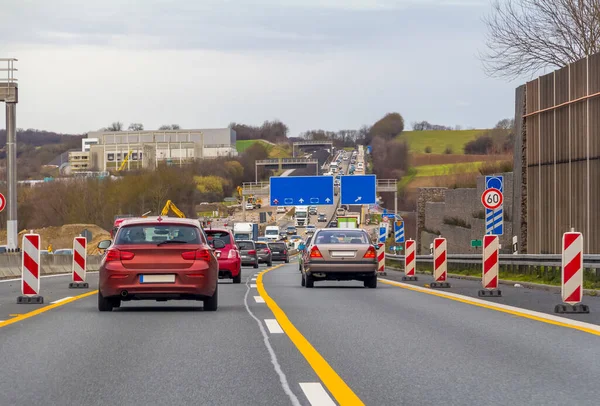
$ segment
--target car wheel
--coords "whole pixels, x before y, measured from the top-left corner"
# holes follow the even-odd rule
[[[105,311],[109,312],[113,310],[113,303],[112,301],[108,299],[103,297],[100,291],[98,291],[98,310],[101,311]]]
[[[217,282],[213,296],[211,298],[204,300],[203,304],[204,308],[204,311],[216,311],[218,307],[218,284]]]
[[[119,299],[112,299],[113,308],[120,308],[121,306],[121,300]]]
[[[306,275],[305,278],[305,287],[308,288],[313,288],[314,286],[314,279],[312,276],[308,275]]]
[[[267,267],[271,267],[273,263],[272,260],[270,260],[267,265],[269,266]]]
[[[241,269],[238,270],[238,275],[232,278],[234,284],[240,284],[241,282]]]
[[[255,269],[259,267],[259,263],[260,262],[256,261],[253,266],[254,269],[255,267]]]
[[[377,280],[377,275],[375,275],[371,277],[364,281],[364,287],[369,288],[377,288],[378,278]]]
[[[302,275],[301,284],[302,287],[304,287],[306,283],[304,275]]]
[[[285,262],[286,264],[290,262],[288,257],[287,259],[286,257]]]

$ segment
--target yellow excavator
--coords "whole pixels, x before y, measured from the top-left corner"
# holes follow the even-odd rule
[[[180,210],[177,207],[171,200],[167,200],[167,201],[161,212],[161,216],[167,216],[170,210],[171,211],[176,215],[176,216],[180,218],[184,218],[186,217],[184,213]]]
[[[127,163],[133,152],[133,150],[130,150],[129,153],[128,153],[118,169],[118,171],[122,171],[125,167]]]

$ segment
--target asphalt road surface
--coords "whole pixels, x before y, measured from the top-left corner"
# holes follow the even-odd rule
[[[321,282],[312,289],[301,288],[297,262],[266,268],[242,270],[245,284],[234,285],[227,281],[219,283],[220,307],[216,312],[203,312],[201,302],[129,302],[109,314],[96,311],[97,274],[89,273],[90,290],[68,290],[69,276],[42,278],[41,287],[47,303],[43,305],[16,305],[19,285],[16,281],[0,282],[0,321],[0,405],[107,405],[361,405],[596,405],[600,396],[600,348],[599,344],[600,326],[562,318],[532,316],[526,308],[514,313],[494,306],[482,306],[467,296],[440,296],[431,289],[381,280],[377,289],[365,289],[360,282]]]

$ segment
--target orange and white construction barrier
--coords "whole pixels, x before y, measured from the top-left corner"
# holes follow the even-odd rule
[[[483,253],[482,264],[482,280],[483,290],[479,290],[479,296],[501,296],[501,292],[498,288],[499,284],[499,237],[496,235],[485,235],[483,238],[483,245],[482,249]]]
[[[40,253],[41,239],[40,235],[31,233],[23,235],[22,244],[22,295],[17,298],[17,304],[28,304],[30,303],[39,304],[43,303],[43,298],[40,294],[40,285],[41,263]]]
[[[564,304],[556,305],[555,312],[560,313],[589,313],[589,307],[585,305],[581,304],[583,297],[583,239],[582,233],[573,231],[563,233],[562,246],[562,264],[561,287],[561,294]]]
[[[447,281],[447,242],[445,238],[440,237],[434,239],[434,258],[433,275],[434,281],[430,285],[431,288],[439,288],[441,287],[446,288],[451,287]]]
[[[69,285],[70,288],[88,288],[89,284],[85,282],[86,278],[87,249],[87,239],[81,236],[74,238],[73,249],[72,272],[72,281]]]
[[[405,274],[402,280],[405,281],[417,281],[416,270],[416,242],[410,239],[405,242],[405,268],[404,266]]]

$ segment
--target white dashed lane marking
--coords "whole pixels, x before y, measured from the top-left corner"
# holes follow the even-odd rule
[[[281,327],[278,322],[274,319],[265,319],[265,323],[268,329],[271,334],[282,334],[284,333]]]
[[[321,383],[311,382],[313,383],[300,383],[301,388],[312,406],[335,406],[335,404],[323,387]]]
[[[265,303],[265,300],[260,296],[254,296],[254,299],[256,303]]]

